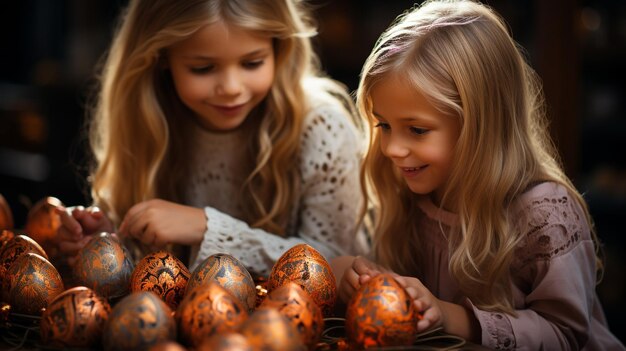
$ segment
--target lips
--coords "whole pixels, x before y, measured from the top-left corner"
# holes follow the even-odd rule
[[[429,166],[427,165],[422,165],[424,166],[416,167],[399,167],[402,173],[405,177],[413,177],[418,175],[419,174]]]
[[[214,108],[224,114],[230,115],[235,114],[236,114],[242,110],[246,104],[244,102],[243,104],[233,105],[228,106],[224,105],[213,105]]]

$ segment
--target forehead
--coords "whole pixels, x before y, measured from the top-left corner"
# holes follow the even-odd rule
[[[268,49],[272,48],[272,39],[257,32],[226,24],[223,20],[214,23],[208,24],[202,27],[188,38],[172,46],[169,51],[172,56],[221,58],[238,57],[248,54],[253,51]]]

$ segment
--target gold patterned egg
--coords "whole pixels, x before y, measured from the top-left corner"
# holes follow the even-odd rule
[[[261,305],[263,307],[272,307],[276,309],[289,319],[292,325],[297,329],[301,336],[303,342],[307,345],[310,350],[314,349],[324,329],[324,319],[320,308],[311,298],[308,293],[301,288],[298,284],[292,282],[288,282],[269,293]]]
[[[291,281],[301,286],[321,308],[324,317],[328,317],[332,315],[337,295],[337,291],[335,277],[326,259],[316,250],[308,244],[298,244],[285,252],[277,261],[274,265],[270,273],[267,286],[269,292]]]
[[[151,291],[160,296],[174,311],[184,296],[190,276],[188,268],[177,258],[171,253],[162,250],[147,255],[136,265],[130,280],[130,289],[132,292],[145,291]]]
[[[348,341],[353,348],[360,349],[371,347],[380,347],[410,345],[414,343],[417,330],[418,314],[409,295],[401,285],[390,274],[380,274],[359,287],[347,304],[345,327]]]
[[[32,315],[40,315],[42,308],[46,308],[53,299],[64,291],[63,283],[59,274],[55,267],[46,259],[38,254],[30,253],[26,253],[18,258],[10,267],[8,271],[9,283],[8,301],[15,312]]]
[[[188,290],[192,289],[198,285],[207,284],[212,281],[216,282],[239,299],[249,311],[254,310],[256,303],[256,290],[253,278],[243,264],[233,256],[223,253],[219,253],[210,256],[201,263],[198,266],[193,272],[188,284]]]
[[[107,233],[101,233],[89,241],[78,253],[76,262],[74,266],[74,273],[75,279],[78,285],[85,286],[90,288],[100,295],[106,298],[113,298],[120,297],[127,294],[129,290],[130,278],[134,269],[134,265],[128,252],[116,238]]]
[[[302,351],[307,350],[297,330],[284,315],[274,308],[266,307],[260,307],[252,313],[246,322],[242,326],[240,332],[246,339],[251,346],[253,350],[282,351],[286,350],[297,351]]]
[[[29,236],[37,242],[48,252],[55,246],[54,241],[57,231],[61,224],[60,216],[55,211],[56,207],[61,206],[62,202],[58,199],[54,197],[45,197],[37,202],[28,212],[24,230]]]
[[[9,279],[8,272],[11,265],[21,256],[27,253],[34,253],[38,254],[46,259],[49,259],[42,247],[29,237],[24,235],[18,235],[13,237],[13,239],[8,240],[0,249],[0,300],[4,301],[8,301]]]
[[[236,331],[248,317],[247,309],[241,302],[241,301],[216,282],[212,282],[207,285],[200,285],[190,290],[181,303],[176,313],[176,319],[180,334],[181,340],[187,345],[195,347],[199,345],[204,339],[214,334],[230,332]]]
[[[0,230],[7,229],[13,229],[14,222],[12,212],[10,207],[7,202],[5,198],[0,193]]]
[[[111,311],[111,307],[106,299],[98,295],[92,290],[86,287],[75,287],[65,291],[53,299],[42,316],[40,327],[40,334],[45,345],[60,348],[74,347],[79,348],[86,348],[99,345],[103,329]]]
[[[204,340],[198,348],[196,348],[196,351],[253,351],[252,347],[244,336],[238,333],[225,333],[221,334],[216,334]]]
[[[163,342],[176,340],[176,324],[172,315],[172,310],[155,294],[151,292],[135,292],[124,297],[115,305],[104,328],[103,335],[104,351],[143,350]]]

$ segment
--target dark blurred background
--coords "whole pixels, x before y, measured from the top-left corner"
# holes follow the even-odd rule
[[[486,2],[502,14],[508,23],[515,39],[526,49],[530,62],[543,79],[551,120],[551,132],[560,152],[565,169],[588,201],[604,251],[606,267],[604,279],[598,288],[612,331],[626,342],[626,326],[622,319],[626,311],[626,257],[626,232],[623,228],[626,216],[626,101],[625,90],[626,66],[626,1],[608,0],[493,0]],[[46,196],[55,196],[68,205],[88,204],[90,199],[86,180],[86,143],[84,135],[85,105],[96,74],[96,64],[108,46],[119,10],[128,0],[23,0],[7,2],[0,14],[0,192],[7,199],[19,228],[24,224],[26,213],[33,203]],[[378,36],[399,13],[413,5],[414,1],[352,0],[312,0],[318,15],[320,33],[315,43],[326,71],[353,90],[357,85],[360,68]]]

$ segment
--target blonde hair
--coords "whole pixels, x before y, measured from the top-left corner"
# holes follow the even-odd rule
[[[585,202],[561,169],[555,149],[549,137],[540,82],[521,54],[521,50],[511,37],[503,20],[488,7],[472,1],[428,1],[421,6],[405,12],[382,34],[364,65],[357,94],[357,107],[370,123],[370,143],[362,173],[364,192],[371,191],[378,211],[374,248],[378,261],[402,274],[416,274],[426,262],[419,261],[419,228],[415,228],[416,196],[408,188],[402,178],[390,171],[393,166],[380,150],[380,135],[371,127],[375,122],[372,113],[371,89],[379,81],[392,74],[400,74],[412,87],[421,92],[441,111],[459,118],[462,128],[456,147],[449,183],[440,206],[457,210],[460,218],[460,235],[450,236],[450,256],[449,269],[464,294],[481,308],[513,313],[510,267],[516,246],[522,238],[510,225],[509,204],[536,182],[553,181],[562,184],[585,211],[589,225],[593,228]],[[408,233],[408,243],[397,238],[398,233]]]
[[[90,127],[90,140],[95,162],[91,178],[93,199],[118,224],[131,206],[141,201],[158,197],[174,201],[179,200],[183,180],[186,142],[185,133],[189,112],[178,99],[169,74],[162,63],[164,50],[190,36],[203,26],[221,20],[231,25],[258,33],[272,38],[276,57],[274,83],[267,97],[246,120],[250,134],[249,155],[252,167],[240,195],[249,224],[283,236],[290,209],[296,201],[300,179],[297,167],[290,167],[298,158],[302,123],[307,107],[304,90],[307,81],[324,80],[323,87],[346,103],[352,102],[342,85],[322,77],[317,59],[311,48],[310,38],[316,33],[313,21],[302,0],[251,1],[247,0],[132,0],[124,14],[103,67],[97,102],[93,109],[93,117]]]

